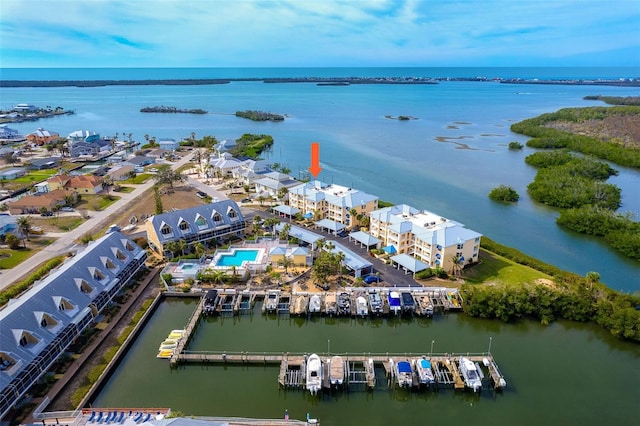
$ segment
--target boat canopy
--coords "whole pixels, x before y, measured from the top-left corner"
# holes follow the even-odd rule
[[[399,363],[398,361],[397,368],[399,373],[410,373],[412,372],[410,363],[406,361],[400,361]]]

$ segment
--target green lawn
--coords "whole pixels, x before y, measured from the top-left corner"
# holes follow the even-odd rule
[[[127,179],[125,182],[132,184],[141,184],[143,183],[151,177],[153,176],[152,174],[148,173],[142,173],[138,175],[133,179]]]
[[[520,285],[526,283],[532,283],[541,278],[546,279],[553,279],[552,277],[529,267],[518,264],[505,258],[482,249],[481,249],[479,258],[481,263],[463,271],[463,277],[467,282],[479,284],[485,282],[490,282],[514,285]]]
[[[51,218],[47,220],[51,225],[56,226],[59,230],[64,231],[69,231],[76,228],[81,225],[84,221],[84,219],[80,217],[74,216],[67,216],[65,217]]]
[[[134,191],[135,189],[135,188],[127,186],[120,186],[119,190],[113,189],[114,192],[129,193]]]
[[[5,249],[0,249],[0,269],[9,269],[13,268],[18,265],[24,261],[36,252],[28,248],[26,249],[21,248],[17,250]]]
[[[29,184],[33,182],[39,182],[47,179],[56,174],[58,170],[56,169],[44,169],[46,170],[31,171],[24,176],[18,178],[11,181],[17,183],[24,183]]]
[[[80,203],[75,208],[87,208],[88,210],[99,211],[104,209],[119,199],[121,198],[112,194],[109,198],[103,195],[84,195],[83,193]]]

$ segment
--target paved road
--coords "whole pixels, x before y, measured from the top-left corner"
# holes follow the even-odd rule
[[[68,252],[74,248],[76,240],[86,233],[94,233],[110,224],[111,217],[126,210],[129,204],[154,185],[155,181],[150,179],[144,183],[136,186],[132,192],[118,194],[121,198],[101,211],[89,211],[91,217],[75,229],[70,231],[50,245],[39,251],[17,267],[1,271],[0,278],[0,291],[29,274],[34,267],[51,258]],[[226,197],[209,187],[189,178],[189,182],[197,188],[218,197]],[[189,162],[194,153],[189,153],[179,161],[171,165],[172,169],[176,169]]]

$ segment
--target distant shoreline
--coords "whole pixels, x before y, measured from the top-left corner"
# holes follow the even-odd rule
[[[640,78],[632,79],[531,79],[509,78],[462,77],[348,77],[293,77],[289,78],[266,78],[192,79],[102,80],[0,80],[0,88],[43,87],[88,87],[121,86],[168,85],[175,86],[228,84],[234,82],[291,83],[313,83],[323,86],[345,86],[361,84],[410,85],[426,85],[437,84],[441,82],[488,82],[508,84],[576,85],[593,86],[607,86],[640,87]]]

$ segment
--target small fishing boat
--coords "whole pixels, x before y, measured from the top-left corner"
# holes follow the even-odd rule
[[[322,384],[322,362],[320,358],[317,354],[311,354],[307,360],[306,367],[306,387],[312,395],[316,395],[321,388]]]
[[[321,299],[320,295],[316,294],[314,294],[311,298],[309,302],[309,313],[320,313],[321,307]]]
[[[337,314],[337,294],[334,292],[330,292],[332,293],[327,293],[325,297],[325,306],[326,314],[331,316]]]
[[[348,316],[351,315],[351,305],[350,296],[347,292],[343,292],[338,295],[338,315]]]
[[[342,356],[334,356],[330,359],[329,366],[329,374],[330,382],[332,386],[340,386],[343,384],[345,372],[345,365]]]
[[[185,331],[186,330],[172,330],[169,334],[167,338],[170,339],[178,339],[184,335]]]
[[[356,315],[364,318],[368,313],[368,307],[366,298],[362,296],[358,296],[356,299]]]
[[[399,293],[395,291],[391,291],[388,296],[388,301],[390,310],[394,315],[398,315],[400,313],[401,309],[401,301]]]
[[[399,361],[395,366],[396,372],[397,382],[400,387],[411,387],[412,383],[412,377],[413,371],[410,362],[406,361]]]
[[[166,359],[170,358],[173,354],[173,349],[163,349],[159,351],[157,355],[157,358]]]
[[[420,383],[424,385],[430,385],[434,383],[434,377],[430,361],[424,357],[415,361],[415,366],[417,374],[419,378]]]
[[[368,296],[371,314],[374,315],[381,315],[383,312],[383,302],[378,292],[374,291],[371,291]]]
[[[277,309],[279,301],[280,293],[278,290],[269,290],[265,298],[264,307],[267,313],[275,313]]]
[[[476,392],[480,391],[482,387],[482,378],[483,376],[478,365],[465,357],[460,357],[459,364],[460,371],[463,377],[466,386]]]
[[[427,294],[420,294],[415,296],[416,302],[416,308],[420,314],[428,317],[432,316],[434,312],[434,308],[430,298]]]
[[[170,349],[175,349],[177,346],[177,341],[176,341],[172,339],[167,339],[160,344],[159,349],[159,350]]]

